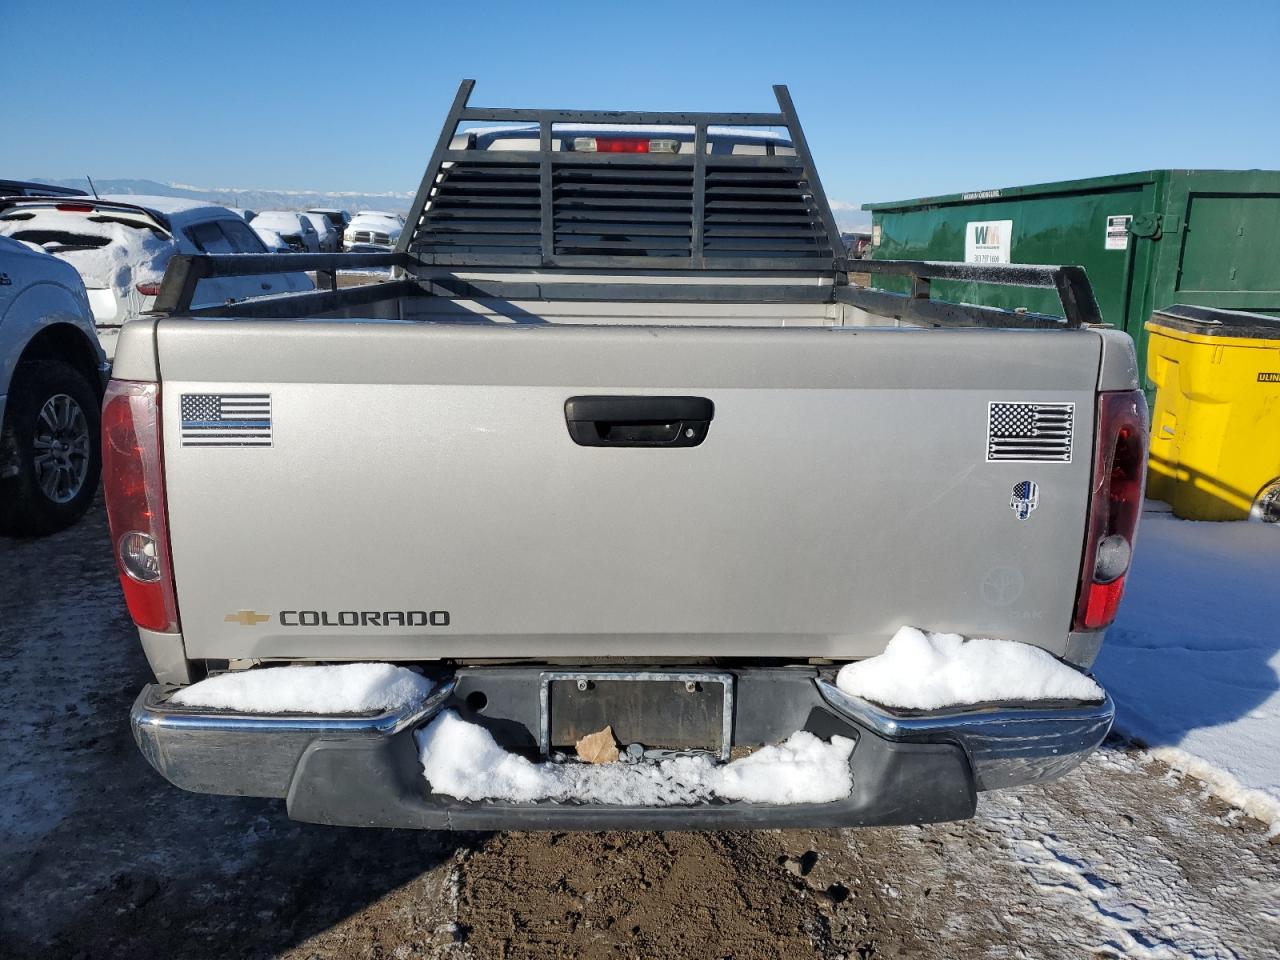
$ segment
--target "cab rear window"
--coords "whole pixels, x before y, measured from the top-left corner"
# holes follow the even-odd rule
[[[264,253],[266,249],[257,236],[244,222],[237,219],[212,221],[195,224],[185,230],[186,236],[199,251],[212,254],[227,253]]]
[[[216,222],[206,222],[192,225],[185,230],[188,238],[197,249],[206,253],[230,253],[234,252],[228,239]]]

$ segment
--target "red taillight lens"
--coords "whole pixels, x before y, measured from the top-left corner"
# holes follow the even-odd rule
[[[76,203],[59,203],[54,206],[56,210],[64,212],[70,212],[87,213],[92,212],[96,209],[92,204]]]
[[[1092,495],[1090,501],[1087,533],[1076,612],[1073,628],[1077,630],[1097,630],[1110,624],[1116,616],[1130,563],[1137,524],[1142,509],[1148,441],[1146,400],[1141,391],[1103,392],[1099,395]]]
[[[642,153],[648,153],[650,149],[650,143],[648,139],[637,139],[614,137],[596,137],[596,152]]]
[[[134,285],[140,295],[153,297],[158,296],[161,284],[158,280],[154,282],[139,282]]]
[[[103,480],[113,551],[129,611],[137,626],[160,632],[178,632],[179,626],[169,551],[163,481],[160,411],[157,384],[112,379],[106,394],[102,417]]]

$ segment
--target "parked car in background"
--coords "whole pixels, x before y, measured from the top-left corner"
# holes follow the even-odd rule
[[[276,253],[286,253],[295,252],[279,233],[264,227],[253,229],[256,235],[269,252]]]
[[[82,196],[87,195],[85,191],[35,182],[5,179],[0,179],[0,197],[17,196]]]
[[[293,252],[320,252],[320,238],[314,226],[299,213],[292,211],[263,211],[256,215],[251,225],[255,231],[265,229],[278,233],[285,241]]]
[[[337,241],[336,250],[341,251],[344,247],[344,234],[347,226],[351,220],[350,214],[345,210],[330,208],[314,208],[305,212],[323,215],[333,227],[337,235]]]
[[[76,268],[86,287],[100,341],[108,357],[112,357],[121,324],[151,308],[170,258],[176,253],[263,253],[269,250],[249,225],[226,208],[182,198],[130,196],[55,198],[12,198],[0,201],[0,234],[33,244]],[[196,297],[206,305],[262,295],[313,289],[311,281],[303,272],[248,278],[214,278],[200,281]]]
[[[318,236],[319,248],[320,252],[335,252],[339,250],[341,245],[341,234],[324,215],[310,212],[304,212],[299,215],[314,228]]]
[[[841,233],[841,239],[845,247],[847,256],[851,259],[863,259],[870,256],[872,236],[869,232],[859,231]]]
[[[345,210],[330,208],[313,208],[305,212],[310,213],[321,214],[325,216],[339,233],[343,233],[351,221],[351,215]]]
[[[257,215],[255,211],[243,208],[227,208],[229,209],[238,216],[247,222],[253,221]]]
[[[97,338],[92,312],[82,279],[74,268],[28,244],[0,236],[0,535],[35,535],[51,533],[75,522],[91,504],[98,482],[101,462],[99,413],[108,364]]]
[[[397,214],[372,210],[358,212],[351,220],[344,233],[344,248],[349,251],[391,251],[398,241],[404,226],[404,218]]]

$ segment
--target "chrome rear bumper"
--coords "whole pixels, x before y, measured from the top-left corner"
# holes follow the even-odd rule
[[[978,790],[987,790],[1036,783],[1058,778],[1083,761],[1106,737],[1114,720],[1115,706],[1108,694],[1102,702],[1057,707],[1000,705],[969,709],[955,709],[923,713],[894,712],[843,692],[827,680],[817,679],[816,684],[824,700],[843,715],[881,736],[899,742],[944,740],[961,744],[970,760]]]
[[[175,687],[147,686],[136,700],[131,715],[133,733],[144,756],[170,783],[194,792],[284,798],[293,818],[318,823],[439,829],[699,829],[852,826],[934,822],[972,817],[978,791],[1034,783],[1058,777],[1081,762],[1107,735],[1115,712],[1112,702],[1042,706],[1006,705],[923,714],[894,712],[844,694],[811,668],[731,670],[736,689],[734,743],[777,742],[801,727],[825,738],[840,734],[857,740],[851,761],[854,789],[847,799],[821,804],[774,805],[733,802],[664,808],[622,807],[589,804],[466,802],[433,793],[425,779],[412,732],[445,707],[465,711],[469,692],[484,687],[502,719],[494,729],[536,746],[538,666],[496,668],[462,668],[426,698],[399,712],[361,716],[251,715],[178,707],[167,702]]]
[[[149,685],[142,690],[131,710],[131,725],[137,745],[150,764],[175,786],[198,793],[286,798],[301,757],[313,743],[325,741],[372,742],[388,739],[433,717],[452,694],[453,683],[439,685],[428,698],[401,711],[371,715],[320,716],[316,715],[260,715],[175,706],[167,701],[175,688]]]

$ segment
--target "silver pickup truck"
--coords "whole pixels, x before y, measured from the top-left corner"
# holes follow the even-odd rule
[[[908,295],[851,282],[841,241],[786,89],[778,86],[779,113],[628,113],[471,107],[470,80],[458,92],[395,252],[291,256],[289,269],[316,269],[322,290],[191,310],[194,285],[207,277],[281,272],[276,255],[175,257],[153,313],[123,329],[104,413],[105,485],[121,583],[157,681],[140,692],[131,720],[142,753],[166,779],[190,791],[285,798],[291,817],[311,822],[429,828],[718,828],[921,823],[972,816],[978,791],[1046,780],[1073,768],[1107,735],[1111,701],[982,702],[931,710],[895,709],[844,693],[834,679],[840,665],[877,655],[901,625],[1029,644],[1084,672],[1092,662],[1121,597],[1142,495],[1146,423],[1131,341],[1104,326],[1080,268],[862,261],[857,269],[910,282]],[[662,806],[587,800],[464,799],[437,790],[424,774],[424,727],[450,711],[531,768],[572,760],[575,739],[606,724],[636,765],[697,756],[722,764],[802,732],[851,744],[852,788],[835,801],[782,803],[720,798]],[[430,681],[394,709],[332,714],[187,706],[173,698],[203,677],[344,662],[398,664]],[[1057,289],[1063,317],[952,304],[932,294],[950,278]],[[338,288],[339,270],[390,268],[384,282]]]

